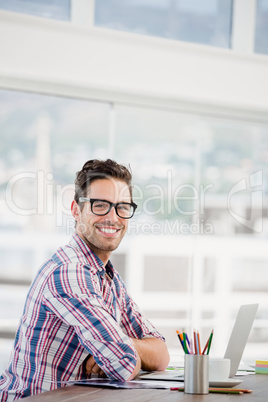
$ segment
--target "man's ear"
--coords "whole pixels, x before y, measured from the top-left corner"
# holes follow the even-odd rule
[[[78,221],[79,223],[81,214],[80,208],[76,201],[74,200],[73,199],[71,206],[71,211],[73,216],[77,223]]]

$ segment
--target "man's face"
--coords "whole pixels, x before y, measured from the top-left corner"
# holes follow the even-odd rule
[[[91,207],[90,202],[85,202],[81,211],[77,204],[74,201],[72,207],[72,212],[77,222],[76,229],[77,233],[101,259],[105,264],[107,261],[112,251],[117,248],[126,232],[128,224],[128,220],[119,217],[116,213],[115,208],[112,208],[109,213],[103,216],[94,215],[91,211]],[[93,182],[89,187],[86,197],[89,198],[105,200],[115,203],[122,202],[131,202],[131,198],[129,189],[126,183],[120,180],[114,179],[101,179]]]

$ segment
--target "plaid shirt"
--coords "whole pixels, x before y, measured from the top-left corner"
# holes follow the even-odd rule
[[[146,336],[152,336],[160,339],[164,339],[142,314],[129,295],[121,278],[109,261],[105,268],[102,262],[89,248],[78,235],[74,234],[69,244],[57,250],[50,260],[45,263],[38,272],[30,288],[26,301],[23,313],[16,336],[14,347],[9,365],[0,378],[0,400],[5,402],[60,387],[64,381],[81,379],[84,375],[83,362],[89,354],[93,355],[96,362],[102,369],[108,377],[119,380],[126,380],[134,370],[137,360],[136,351],[130,338],[142,338]]]

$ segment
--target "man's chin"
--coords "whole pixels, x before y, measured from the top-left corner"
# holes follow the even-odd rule
[[[106,245],[100,248],[104,251],[107,251],[111,252],[115,250],[119,247],[120,243],[120,242],[116,244],[114,244]]]
[[[97,249],[104,252],[112,252],[118,248],[122,239],[120,241],[114,242],[93,242],[95,243],[88,242],[88,243],[91,249],[92,248]]]

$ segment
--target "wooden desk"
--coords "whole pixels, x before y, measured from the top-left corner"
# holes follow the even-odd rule
[[[251,389],[254,391],[250,394],[237,395],[219,394],[197,395],[191,395],[176,391],[171,391],[167,389],[109,389],[81,386],[70,386],[47,392],[26,398],[30,402],[101,402],[118,402],[122,401],[133,402],[143,402],[157,401],[162,402],[183,401],[192,402],[190,401],[219,402],[227,402],[237,400],[244,402],[250,401],[259,402],[267,401],[268,397],[268,375],[250,375],[244,377],[243,381],[237,388]]]

